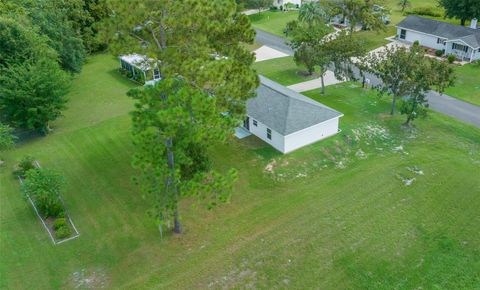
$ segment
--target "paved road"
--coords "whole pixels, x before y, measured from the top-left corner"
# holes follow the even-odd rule
[[[454,98],[447,95],[441,95],[436,92],[432,91],[427,94],[427,98],[431,109],[444,114],[473,125],[480,128],[480,107]],[[283,52],[289,55],[293,55],[293,51],[287,44],[285,39],[267,32],[257,29],[256,28],[257,33],[256,38],[257,43],[268,46]],[[382,83],[381,81],[373,75],[366,76],[371,80],[371,85],[376,86]]]
[[[259,29],[256,29],[257,34],[256,35],[256,42],[260,44],[265,45],[285,53],[289,55],[293,55],[294,54],[292,49],[288,46],[285,39],[276,35],[264,31]]]

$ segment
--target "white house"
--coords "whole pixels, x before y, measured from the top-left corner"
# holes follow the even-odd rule
[[[480,29],[477,28],[477,20],[473,19],[470,27],[466,27],[421,17],[410,15],[397,25],[397,39],[410,43],[418,41],[421,46],[443,51],[447,55],[455,55],[459,60],[471,62],[480,59]]]
[[[247,118],[244,123],[244,128],[269,144],[282,153],[288,153],[305,146],[334,135],[339,132],[339,119],[344,115],[328,107],[305,96],[291,90],[260,75],[261,84],[257,91],[257,97],[250,99],[247,103]]]
[[[135,80],[140,81],[145,83],[145,85],[153,84],[161,79],[160,72],[158,66],[158,61],[156,61],[143,55],[135,54],[131,54],[129,55],[124,55],[120,56],[120,63],[122,70],[131,74],[131,78]]]
[[[283,6],[281,7],[285,7],[285,5],[292,4],[296,6],[300,7],[304,1],[300,0],[274,0],[273,3],[274,6],[278,7]]]

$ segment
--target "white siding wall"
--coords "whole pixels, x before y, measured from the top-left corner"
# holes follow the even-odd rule
[[[433,36],[409,30],[406,30],[406,37],[404,40],[408,42],[412,43],[416,41],[419,41],[420,45],[423,46],[428,47],[433,49],[442,50],[446,48],[442,43],[437,43],[438,37]],[[397,37],[400,38],[402,28],[397,28]]]
[[[473,56],[473,60],[480,60],[480,48],[479,48],[477,49],[476,50],[476,51]]]
[[[287,153],[293,151],[302,147],[316,142],[338,133],[339,119],[340,118],[336,118],[316,125],[311,127],[291,134],[286,136],[285,137],[284,153]]]
[[[249,117],[249,124],[250,132],[258,137],[272,146],[276,149],[284,153],[284,136],[277,132],[271,129],[272,133],[272,138],[271,140],[267,138],[267,129],[268,127],[259,121],[255,119],[251,117]],[[253,120],[257,121],[257,126],[253,126]]]

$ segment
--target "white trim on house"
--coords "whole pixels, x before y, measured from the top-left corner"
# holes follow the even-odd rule
[[[464,41],[460,39],[453,39],[449,40],[444,41],[448,43],[451,42],[462,42],[464,45],[469,47],[473,49],[474,50],[479,49],[480,47],[480,46],[478,47],[474,47],[470,45]]]
[[[244,128],[284,154],[291,152],[339,133],[339,126],[340,118],[345,115],[336,111],[316,101],[287,88],[260,75],[261,84],[257,91],[257,97],[249,100],[247,103],[247,118],[243,125]],[[270,130],[270,138],[268,138]]]
[[[438,50],[442,50],[445,55],[453,55],[459,59],[471,62],[476,60],[480,60],[480,54],[479,35],[480,31],[476,31],[475,29],[462,27],[448,23],[415,16],[409,16],[396,26],[397,30],[396,38],[407,43],[413,43],[417,41],[422,46]],[[466,49],[460,49],[454,48],[458,44]],[[437,33],[442,35],[431,34]],[[428,31],[428,33],[422,31]]]
[[[324,124],[325,123],[330,121],[332,120],[327,120],[322,122],[311,126],[295,132],[291,133],[287,135],[285,135],[285,137],[289,137],[288,136],[303,132],[304,131],[306,131],[318,125]],[[338,118],[344,117],[344,114],[341,114]]]

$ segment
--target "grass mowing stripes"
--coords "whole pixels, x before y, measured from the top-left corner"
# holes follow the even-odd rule
[[[183,200],[181,210],[186,233],[181,236],[168,236],[161,241],[157,228],[144,212],[150,207],[130,178],[135,173],[130,164],[133,147],[130,140],[129,100],[123,94],[132,85],[107,72],[116,70],[117,62],[109,57],[100,55],[91,59],[75,83],[75,91],[98,97],[89,99],[90,111],[82,106],[82,94],[72,94],[70,108],[64,120],[57,122],[53,135],[31,141],[6,154],[6,164],[0,168],[0,252],[0,287],[19,289],[73,288],[88,280],[97,287],[122,288],[252,288],[414,288],[473,288],[478,285],[480,234],[478,230],[480,201],[480,180],[473,175],[480,170],[480,130],[435,113],[425,120],[417,120],[413,130],[402,129],[403,116],[388,116],[389,102],[351,84],[328,86],[326,96],[315,90],[305,94],[344,113],[341,123],[342,133],[283,157],[254,136],[240,141],[233,139],[227,144],[218,144],[213,148],[214,166],[219,169],[238,168],[240,177],[230,203],[210,211],[192,206],[195,200]],[[13,163],[26,154],[33,154],[44,166],[61,170],[66,174],[67,187],[62,194],[81,234],[81,238],[56,246],[52,245],[28,204],[21,196],[18,184],[11,174]],[[355,136],[352,130],[368,130],[380,135],[354,142],[347,141]],[[101,79],[111,87],[88,86],[92,80]],[[416,178],[410,186],[406,186],[400,177]],[[275,159],[273,173],[266,172],[264,168]],[[424,175],[411,173],[408,168],[416,166]],[[382,128],[388,133],[389,139],[381,139]],[[100,109],[113,108],[104,114],[99,114]],[[336,168],[342,159],[346,166]],[[356,154],[361,148],[366,156]],[[401,144],[403,151],[393,150]]]

